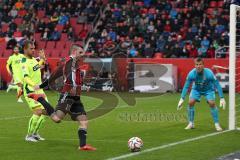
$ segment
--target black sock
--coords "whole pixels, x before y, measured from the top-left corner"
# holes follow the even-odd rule
[[[86,129],[82,128],[81,127],[78,131],[79,141],[80,147],[82,147],[86,145],[86,137],[87,133]]]
[[[54,108],[42,97],[41,97],[36,100],[40,103],[41,103],[46,110],[47,114],[50,115],[54,112]]]

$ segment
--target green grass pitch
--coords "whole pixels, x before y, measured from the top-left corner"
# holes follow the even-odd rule
[[[104,106],[98,109],[95,108],[105,101],[109,104],[114,103],[111,96],[106,95],[101,92],[83,94],[82,100],[88,111],[95,111],[95,113],[90,115],[92,119],[90,119],[87,139],[88,143],[96,147],[98,151],[90,152],[77,151],[78,144],[77,133],[78,126],[76,122],[66,120],[59,124],[55,124],[49,118],[39,133],[47,140],[36,143],[29,143],[24,141],[27,129],[28,120],[31,113],[26,103],[17,103],[15,92],[6,93],[5,91],[0,91],[0,160],[14,160],[18,159],[25,160],[71,160],[75,159],[82,160],[102,160],[121,156],[130,153],[127,147],[127,143],[128,139],[134,136],[138,136],[143,140],[144,144],[142,151],[152,148],[208,134],[215,132],[209,109],[204,99],[196,105],[196,112],[195,121],[196,129],[185,131],[184,128],[187,124],[186,115],[186,101],[184,107],[181,111],[176,111],[176,106],[179,99],[179,94],[168,93],[163,95],[155,96],[146,98],[144,94],[141,94],[141,98],[137,98],[135,106],[130,106],[114,92],[113,95],[117,101],[117,107],[106,113],[103,112],[110,106]],[[132,160],[158,160],[163,159],[172,160],[176,159],[181,160],[199,160],[214,159],[225,154],[240,150],[240,134],[238,130],[228,132],[186,143],[141,154],[126,158]],[[219,109],[221,123],[223,128],[227,130],[228,110]],[[52,104],[56,104],[58,96],[55,92],[48,91],[47,94],[49,100]],[[95,93],[96,97],[104,97],[104,100],[88,96]],[[131,98],[127,92],[125,96]],[[217,99],[217,104],[219,103],[219,99]]]

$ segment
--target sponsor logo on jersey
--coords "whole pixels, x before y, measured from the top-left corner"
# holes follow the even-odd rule
[[[40,65],[38,64],[33,67],[33,71],[37,71],[40,67]]]

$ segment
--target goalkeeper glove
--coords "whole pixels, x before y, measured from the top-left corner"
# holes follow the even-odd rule
[[[180,99],[178,103],[177,110],[180,110],[182,107],[184,100],[185,99],[181,98]]]
[[[222,98],[220,99],[220,103],[219,107],[223,108],[223,110],[224,110],[226,106],[226,102],[224,98]]]

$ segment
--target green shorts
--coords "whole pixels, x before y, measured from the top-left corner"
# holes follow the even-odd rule
[[[30,109],[33,110],[37,108],[39,108],[44,109],[44,107],[38,102],[33,99],[29,98],[28,98],[26,94],[24,94],[25,99]],[[42,89],[37,91],[36,91],[33,93],[40,94],[44,94],[45,96],[46,101],[48,101],[48,100],[43,90]]]

